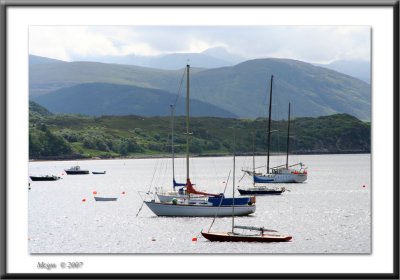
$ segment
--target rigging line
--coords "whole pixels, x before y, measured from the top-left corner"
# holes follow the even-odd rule
[[[169,160],[168,160],[165,158],[163,158],[163,166],[161,175],[159,184],[162,185],[164,184],[166,177],[167,171]]]
[[[176,105],[180,96],[182,91],[181,91],[184,78],[186,73],[186,69],[184,69],[180,83],[178,91],[178,93],[173,104],[174,108],[176,108]]]
[[[240,178],[238,182],[240,183],[243,178],[244,178],[247,173],[245,172],[243,172],[243,174],[241,178]]]
[[[222,203],[223,198],[225,194],[226,189],[228,184],[231,172],[231,171],[230,169],[228,176],[225,186],[224,190],[223,195],[221,198],[217,211],[214,217],[213,221],[210,226],[208,230],[208,232],[210,232],[212,225],[213,225],[218,214],[219,209]],[[234,204],[234,201],[233,202]]]
[[[168,163],[163,157],[162,162],[162,164],[160,170],[160,174],[162,175],[158,177],[158,179],[157,184],[162,186],[164,181],[165,181],[166,169]]]
[[[149,194],[152,187],[152,185],[154,178],[157,168],[159,161],[157,161],[156,164],[156,166],[154,170],[152,178],[150,184],[150,186],[146,194]],[[136,215],[136,217],[138,216],[142,209],[144,205],[145,199],[143,199],[141,206],[138,211]]]

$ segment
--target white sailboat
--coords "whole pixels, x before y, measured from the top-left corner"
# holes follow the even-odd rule
[[[156,216],[187,216],[194,217],[221,216],[238,215],[248,215],[254,213],[256,209],[254,197],[240,198],[240,200],[230,199],[226,199],[222,196],[198,191],[194,188],[189,176],[189,139],[190,131],[189,118],[190,114],[189,91],[189,72],[190,66],[186,65],[187,81],[186,112],[186,191],[189,196],[182,198],[174,198],[170,201],[166,202],[158,201],[154,199],[150,201],[143,201]],[[201,195],[205,197],[192,198],[191,195]],[[247,203],[243,203],[244,200]]]
[[[289,147],[290,117],[290,104],[289,102],[288,122],[287,145],[286,164],[269,168],[271,167],[269,166],[270,154],[271,117],[272,107],[272,97],[273,75],[271,75],[270,90],[269,108],[268,131],[267,160],[266,173],[256,173],[255,170],[242,170],[251,176],[252,176],[255,183],[302,183],[307,180],[307,170],[304,164],[300,162],[298,163],[289,165]],[[294,168],[295,166],[299,166],[299,168]]]
[[[172,165],[172,172],[173,186],[173,190],[167,191],[162,190],[164,189],[158,190],[157,189],[156,194],[160,202],[172,202],[173,199],[183,199],[188,198],[188,194],[186,190],[186,184],[184,183],[177,183],[175,179],[175,161],[174,138],[174,116],[175,106],[176,105],[172,104],[170,105],[171,111],[171,143]],[[203,195],[196,195],[192,194],[191,197],[192,199],[197,198],[204,198],[207,196]],[[178,191],[175,187],[179,187]]]

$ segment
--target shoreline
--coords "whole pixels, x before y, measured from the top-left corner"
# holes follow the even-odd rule
[[[142,154],[144,155],[138,155],[122,157],[121,156],[115,157],[73,157],[69,158],[61,157],[43,158],[39,159],[29,159],[28,163],[29,162],[34,162],[57,161],[73,161],[96,160],[110,160],[133,159],[143,159],[166,158],[171,158],[171,154],[160,154],[148,155]],[[309,155],[328,155],[351,154],[371,154],[371,152],[359,151],[351,151],[329,152],[316,151],[314,152],[309,152],[293,153],[288,156]],[[234,156],[231,154],[227,153],[225,154],[214,154],[197,155],[195,154],[189,156],[192,158],[220,157]],[[252,156],[252,153],[237,153],[236,156]],[[270,156],[281,156],[286,155],[286,153],[271,153]],[[174,158],[183,158],[186,156],[183,154],[176,154]],[[266,153],[256,153],[255,156],[266,156]]]

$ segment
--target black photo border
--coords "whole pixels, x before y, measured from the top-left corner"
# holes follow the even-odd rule
[[[372,0],[374,1],[313,0],[297,1],[291,0],[185,0],[72,0],[0,0],[0,89],[0,130],[1,134],[0,139],[0,223],[1,227],[0,234],[0,278],[5,279],[399,279],[399,139],[399,4],[399,0],[386,1]],[[70,273],[66,274],[58,273],[7,273],[7,243],[6,224],[7,194],[6,190],[7,178],[6,154],[7,148],[6,128],[7,106],[7,40],[7,8],[13,7],[123,7],[131,7],[326,7],[393,7],[393,83],[393,154],[393,230],[393,273],[336,273],[332,274],[324,273],[259,273],[255,274],[243,273],[238,274],[220,273],[206,273],[202,274],[188,273],[181,274],[177,273],[132,273],[126,274],[104,273]]]

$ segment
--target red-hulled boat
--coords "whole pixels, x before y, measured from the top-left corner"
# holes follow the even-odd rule
[[[293,236],[283,235],[279,235],[276,230],[268,229],[263,227],[243,226],[235,225],[234,220],[234,215],[232,215],[232,228],[231,232],[210,232],[210,230],[215,220],[216,215],[213,221],[208,231],[208,232],[201,232],[202,236],[210,241],[229,242],[286,242],[291,240]],[[247,234],[235,232],[234,229],[242,229],[252,231],[257,231],[257,234]],[[234,199],[235,185],[235,153],[233,159],[233,197]]]
[[[262,229],[264,228],[258,228],[239,226],[235,226],[235,228],[239,228],[253,230],[259,230],[261,234],[253,234],[255,235],[247,234],[243,234],[232,232],[201,232],[202,236],[210,241],[229,242],[286,242],[291,240],[293,236],[274,234],[273,233],[267,234],[263,231],[273,232],[277,231]]]

